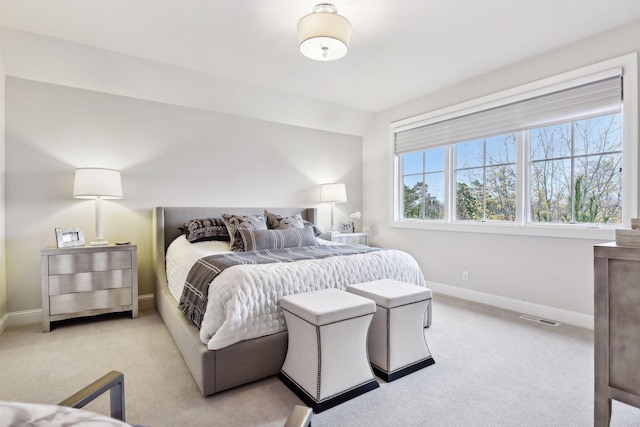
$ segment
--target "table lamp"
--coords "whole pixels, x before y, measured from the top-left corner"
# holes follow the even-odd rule
[[[80,168],[75,171],[73,194],[73,198],[90,199],[95,199],[95,219],[96,223],[95,227],[96,237],[89,244],[93,246],[105,245],[109,242],[103,238],[103,199],[121,199],[123,195],[120,171],[100,168]]]
[[[320,201],[323,203],[331,203],[332,207],[331,212],[331,231],[336,231],[334,221],[335,207],[335,203],[342,203],[347,202],[346,188],[345,184],[341,183],[331,183],[327,184],[321,184]]]

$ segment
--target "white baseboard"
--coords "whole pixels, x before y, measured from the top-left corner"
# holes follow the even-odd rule
[[[427,286],[434,292],[484,304],[509,310],[519,313],[532,315],[538,317],[589,329],[594,329],[594,317],[586,314],[556,308],[486,293],[434,282],[427,282]]]
[[[8,317],[7,327],[11,327],[20,326],[32,324],[42,323],[42,309],[34,309],[32,310],[27,310],[7,313]]]
[[[27,310],[7,313],[0,320],[0,335],[6,328],[10,327],[42,323],[42,309],[34,309],[32,310]],[[148,309],[154,307],[154,294],[138,295],[139,309]]]

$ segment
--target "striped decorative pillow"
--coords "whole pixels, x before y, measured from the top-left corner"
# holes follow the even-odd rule
[[[238,231],[243,241],[244,245],[245,251],[250,251],[268,249],[277,249],[310,246],[317,246],[314,232],[312,227],[296,228],[298,227],[281,230],[263,230],[247,228],[239,228]]]

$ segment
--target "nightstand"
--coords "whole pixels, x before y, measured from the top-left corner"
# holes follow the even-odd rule
[[[350,244],[357,244],[368,245],[369,232],[355,232],[351,233],[331,232],[327,233],[323,233],[320,237],[327,240],[339,243]]]
[[[138,286],[137,245],[109,245],[60,248],[45,248],[41,252],[43,331],[50,332],[50,322],[74,318],[115,312],[130,311],[132,318],[138,318]]]

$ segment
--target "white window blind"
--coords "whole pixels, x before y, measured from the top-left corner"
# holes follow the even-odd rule
[[[596,81],[484,110],[396,132],[395,137],[395,152],[398,154],[421,150],[433,147],[482,138],[590,117],[621,112],[622,88],[622,75],[616,75]]]

